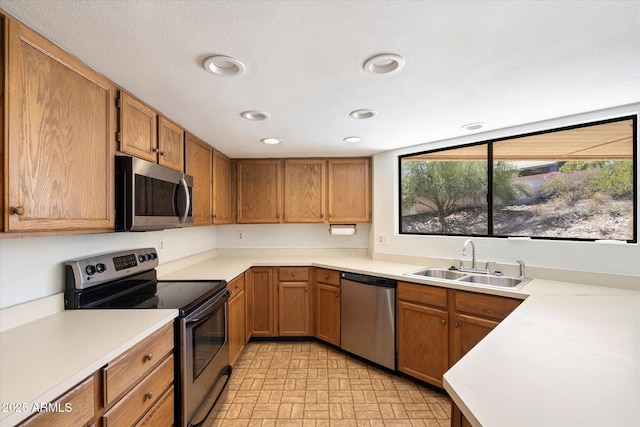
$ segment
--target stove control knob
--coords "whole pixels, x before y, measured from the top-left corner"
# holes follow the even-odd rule
[[[92,265],[88,265],[85,269],[86,273],[90,276],[91,276],[96,273],[96,268]]]
[[[146,259],[144,255],[139,255],[138,258],[139,262],[141,262],[141,263],[146,261]]]
[[[151,259],[154,260],[157,258],[157,254],[155,253],[150,253]]]
[[[152,259],[151,254],[149,254],[149,253],[145,255],[145,259],[148,261]]]
[[[101,273],[105,271],[106,269],[106,265],[102,263],[97,263],[95,267],[97,273]]]

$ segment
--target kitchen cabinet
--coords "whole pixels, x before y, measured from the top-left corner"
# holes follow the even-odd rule
[[[285,159],[284,164],[284,221],[288,223],[302,223],[325,222],[326,218],[326,161],[321,159]]]
[[[315,268],[315,336],[319,339],[334,345],[340,346],[340,271],[332,270],[321,268]]]
[[[120,142],[120,151],[127,154],[180,171],[184,171],[184,130],[176,124],[157,113],[154,109],[125,91],[120,91],[118,100],[119,110],[119,125],[118,138]]]
[[[213,223],[212,212],[212,197],[213,193],[212,188],[213,164],[213,148],[201,140],[191,133],[186,133],[185,144],[185,173],[193,177],[193,225],[210,225]]]
[[[277,267],[278,275],[278,336],[301,336],[303,337],[311,335],[310,316],[311,309],[310,304],[310,276],[308,267]]]
[[[5,126],[3,186],[4,198],[3,227],[6,232],[87,230],[92,231],[114,231],[114,165],[116,114],[114,103],[115,85],[43,37],[7,17],[4,30],[6,53],[3,86],[6,108]]]
[[[371,191],[370,158],[344,158],[327,160],[328,182],[327,186],[328,202],[328,222],[333,223],[365,223],[371,221]]]
[[[18,427],[44,427],[72,425],[77,426],[84,426],[92,424],[95,418],[96,411],[95,398],[96,387],[95,383],[94,376],[90,376],[79,384],[51,403],[52,407],[56,408],[56,411],[37,413],[24,422],[19,424]]]
[[[424,285],[420,285],[403,282],[398,282],[397,292],[398,304],[398,337],[397,344],[398,370],[418,379],[439,387],[443,389],[443,376],[449,366],[449,333],[447,289]]]
[[[103,427],[126,425],[133,425],[139,421],[148,422],[147,414],[152,419],[156,418],[151,411],[166,412],[167,401],[174,399],[166,393],[173,393],[174,368],[173,347],[173,324],[168,324],[140,342],[132,348],[107,364],[103,371],[103,382],[104,392],[103,399],[105,411],[101,419]],[[163,418],[161,424],[152,424],[156,426],[170,426],[174,423],[173,412],[169,412],[169,418]]]
[[[451,367],[487,335],[523,301],[517,299],[450,289],[449,294],[452,300],[453,325],[450,329],[451,344],[450,361]],[[462,414],[459,408],[452,404],[451,427],[465,427],[471,425]]]
[[[229,283],[229,287],[231,294],[228,304],[228,312],[229,324],[228,328],[229,340],[229,356],[230,364],[234,366],[246,342],[246,304],[245,281],[244,273],[234,279]]]
[[[232,208],[233,204],[232,197],[232,177],[231,160],[226,156],[217,150],[213,150],[213,224],[229,224],[233,222]]]
[[[275,297],[273,275],[273,267],[252,267],[248,273],[248,284],[250,289],[249,312],[249,326],[252,337],[271,337],[276,336],[275,322]]]
[[[237,223],[280,223],[282,219],[282,192],[281,177],[282,161],[277,159],[246,159],[237,161]]]

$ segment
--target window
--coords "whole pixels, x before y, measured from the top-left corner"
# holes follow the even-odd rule
[[[410,154],[400,157],[400,234],[463,235],[583,240],[610,240],[637,241],[637,164],[637,116],[631,116],[607,121],[488,141],[462,147]]]

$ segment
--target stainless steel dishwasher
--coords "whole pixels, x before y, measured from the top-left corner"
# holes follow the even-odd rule
[[[396,280],[381,278],[359,274],[344,272],[341,275],[341,348],[349,352],[382,366],[395,370],[396,357],[395,350],[395,306]]]

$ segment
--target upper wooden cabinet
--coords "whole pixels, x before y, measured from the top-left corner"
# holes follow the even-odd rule
[[[232,181],[231,162],[229,158],[217,150],[213,150],[213,224],[229,224],[233,222],[232,207]]]
[[[300,222],[308,223],[317,222],[325,222],[326,218],[326,161],[321,159],[286,159],[284,163],[284,220],[289,223]]]
[[[114,229],[114,165],[116,114],[114,103],[115,87],[111,82],[33,31],[12,20],[6,19],[6,53],[8,57],[4,91],[6,102],[5,181],[3,185],[5,208],[3,217],[4,231],[55,231],[78,230],[107,231]]]
[[[211,225],[213,220],[212,215],[212,197],[213,193],[212,188],[213,164],[213,148],[190,133],[186,133],[185,148],[185,172],[193,177],[194,181],[193,186],[193,225]]]
[[[120,90],[119,99],[119,127],[120,151],[145,160],[163,165],[179,171],[184,171],[184,130],[176,124],[159,114],[152,108],[126,92]]]
[[[371,200],[370,167],[370,158],[345,158],[343,159],[331,159],[327,160],[328,170],[328,220],[332,223],[348,222],[359,223],[370,222]]]
[[[237,223],[282,223],[282,200],[281,169],[282,161],[277,159],[250,159],[246,160],[238,160],[237,165]]]

